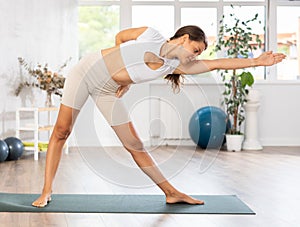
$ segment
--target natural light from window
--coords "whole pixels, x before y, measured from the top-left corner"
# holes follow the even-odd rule
[[[300,7],[283,7],[277,7],[277,47],[278,51],[285,53],[287,55],[287,59],[285,60],[284,64],[280,64],[277,66],[278,80],[291,80],[300,79]]]
[[[210,54],[215,44],[219,26],[219,21],[222,15],[225,14],[225,23],[230,23],[228,15],[233,11],[230,5],[234,5],[234,13],[242,20],[248,19],[252,17],[257,13],[261,24],[251,24],[252,32],[259,34],[263,44],[261,49],[256,51],[249,57],[257,57],[265,47],[276,52],[282,52],[287,55],[287,59],[282,63],[273,67],[259,67],[251,70],[257,80],[285,80],[300,81],[300,1],[278,0],[171,0],[129,0],[125,1],[113,0],[79,0],[79,14],[78,18],[79,40],[79,56],[81,57],[87,53],[114,45],[114,39],[117,32],[121,29],[130,27],[149,26],[153,27],[160,32],[167,38],[171,37],[176,29],[181,26],[193,24],[202,28],[206,34],[208,39],[208,47],[206,51],[201,54],[200,58],[210,59],[218,57],[225,57],[222,52]],[[267,30],[264,30],[267,22]]]

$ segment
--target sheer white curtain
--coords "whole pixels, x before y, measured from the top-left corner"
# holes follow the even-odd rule
[[[56,70],[65,62],[67,58],[71,57],[76,62],[78,49],[77,40],[77,10],[78,2],[75,0],[53,0],[49,1],[31,0],[10,1],[0,0],[0,63],[0,116],[0,135],[13,136],[15,124],[14,117],[14,111],[21,105],[21,101],[20,97],[15,97],[11,92],[20,76],[19,68],[18,57],[24,57],[26,61],[35,65],[38,63],[42,64],[47,63]],[[45,99],[42,94],[35,99],[41,99],[44,105]]]

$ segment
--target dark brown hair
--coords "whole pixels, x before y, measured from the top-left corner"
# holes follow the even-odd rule
[[[205,45],[205,50],[208,46],[206,36],[204,32],[200,27],[193,25],[189,25],[180,28],[177,30],[173,37],[170,38],[170,40],[173,40],[178,38],[186,34],[188,34],[191,41],[203,42]],[[168,74],[163,78],[171,82],[173,90],[174,91],[180,91],[180,85],[181,85],[183,80],[183,76],[180,74]]]

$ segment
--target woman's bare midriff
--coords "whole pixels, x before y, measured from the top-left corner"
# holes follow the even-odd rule
[[[108,71],[114,81],[120,85],[121,85],[125,86],[133,83],[133,82],[129,76],[124,63],[122,59],[119,46],[117,46],[110,48],[101,50],[102,55]]]

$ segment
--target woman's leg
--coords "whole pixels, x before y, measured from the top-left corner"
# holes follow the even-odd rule
[[[136,132],[133,126],[132,122],[131,122],[116,126],[112,126],[117,135],[124,146],[128,150],[132,156],[134,160],[144,173],[148,175],[166,195],[166,203],[173,203],[184,202],[192,204],[204,204],[204,202],[193,198],[187,195],[180,192],[172,186],[162,174],[148,152],[144,149],[143,145]]]
[[[52,133],[50,139],[46,156],[46,162],[44,180],[44,185],[42,193],[40,197],[31,204],[37,207],[42,207],[46,206],[51,199],[52,185],[58,166],[60,161],[63,147],[71,131],[77,116],[78,116],[79,110],[74,109],[61,104],[56,123]]]

